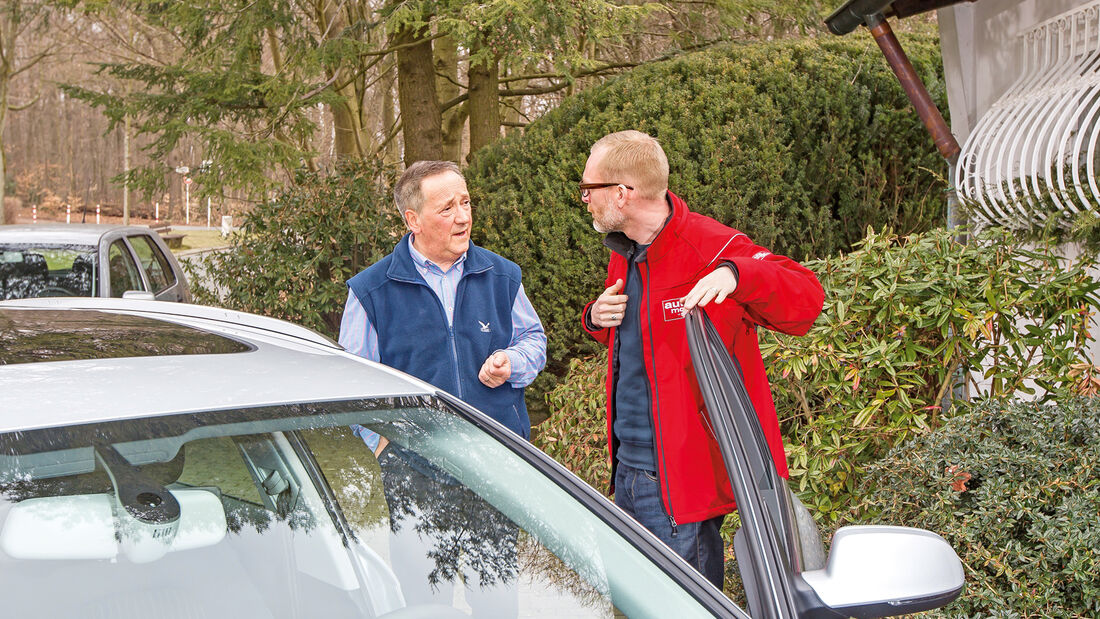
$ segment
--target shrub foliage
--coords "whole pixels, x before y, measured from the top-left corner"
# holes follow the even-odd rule
[[[640,68],[569,99],[517,135],[478,152],[467,173],[478,211],[474,234],[478,242],[516,261],[524,268],[526,289],[535,303],[551,341],[551,369],[563,373],[569,359],[596,351],[579,327],[579,309],[600,291],[608,255],[576,190],[591,143],[608,132],[637,128],[660,139],[669,157],[671,170],[670,186],[694,209],[742,230],[760,244],[797,259],[829,255],[857,243],[867,225],[909,232],[926,230],[941,219],[943,185],[934,172],[943,168],[926,132],[873,41],[868,36],[732,45]],[[937,101],[944,102],[938,51],[934,37],[906,37],[906,49]]]
[[[1089,318],[1097,308],[1097,286],[1082,264],[1064,260],[1053,247],[1022,248],[1002,231],[990,230],[967,245],[956,243],[947,231],[940,230],[903,239],[891,234],[869,234],[856,251],[837,259],[809,263],[828,290],[822,316],[807,336],[795,338],[762,331],[762,345],[786,436],[792,475],[817,509],[836,518],[853,492],[860,465],[882,456],[890,447],[937,424],[944,395],[952,388],[957,370],[976,372],[980,380],[970,388],[998,396],[1035,392],[1043,399],[1056,398],[1074,388],[1074,366],[1086,360]]]
[[[234,240],[234,251],[208,254],[198,267],[213,277],[204,278],[191,269],[191,281],[212,281],[208,287],[195,289],[195,301],[258,313],[295,322],[335,337],[347,294],[345,280],[389,253],[404,230],[389,193],[393,172],[374,164],[350,161],[330,175],[302,172],[296,183],[272,200],[250,210]]]
[[[1045,617],[1100,616],[1100,564],[1094,559],[1100,536],[1097,520],[1100,509],[1100,399],[1066,399],[1055,405],[987,401],[970,412],[951,419],[942,428],[911,441],[868,468],[863,485],[862,520],[886,522],[926,528],[945,536],[964,562],[967,582],[963,597],[944,610],[952,616]]]

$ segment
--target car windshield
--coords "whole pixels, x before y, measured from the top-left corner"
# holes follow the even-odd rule
[[[6,611],[15,616],[129,616],[507,617],[711,617],[698,600],[576,496],[533,464],[537,458],[514,451],[434,398],[409,397],[293,405],[167,416],[0,434],[0,586]],[[378,458],[363,439],[383,438]]]
[[[96,277],[97,250],[95,246],[70,245],[4,244],[0,248],[0,300],[56,296],[94,296]]]

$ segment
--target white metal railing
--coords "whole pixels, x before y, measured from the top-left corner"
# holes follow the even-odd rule
[[[1032,28],[1019,37],[1024,49],[1024,66],[1019,78],[978,122],[961,151],[955,172],[959,197],[973,206],[973,216],[979,224],[995,224],[1018,227],[1041,222],[1054,212],[1072,217],[1076,212],[1100,210],[1100,192],[1096,179],[1096,158],[1100,129],[1100,0],[1095,0]]]

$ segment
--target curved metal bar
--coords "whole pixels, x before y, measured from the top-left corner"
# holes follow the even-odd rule
[[[1046,195],[1058,211],[1077,212],[1076,206],[1062,202],[1051,180],[1056,173],[1055,167],[1060,167],[1053,155],[1057,138],[1063,131],[1061,127],[1065,120],[1077,106],[1075,102],[1082,87],[1081,76],[1087,72],[1096,55],[1086,50],[1089,42],[1089,25],[1082,15],[1074,15],[1058,23],[1063,30],[1069,29],[1069,60],[1060,76],[1060,82],[1050,89],[1050,95],[1029,130],[1023,146],[1023,155],[1030,155],[1022,180],[1024,188],[1031,200],[1040,200]],[[1042,211],[1032,215],[1045,219],[1047,214]],[[1079,21],[1083,30],[1078,29]]]
[[[1100,140],[1100,0],[1093,0],[1085,5],[1033,27],[1021,36],[1024,69],[1018,78],[979,121],[961,151],[955,167],[956,192],[974,207],[975,224],[989,223],[1018,227],[1036,223],[1053,214],[1033,208],[1040,200],[1047,200],[1055,212],[1070,216],[1100,206],[1100,191],[1095,176],[1097,144]]]

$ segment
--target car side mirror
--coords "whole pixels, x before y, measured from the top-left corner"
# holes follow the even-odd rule
[[[908,614],[940,607],[956,598],[961,593],[964,583],[964,574],[961,562],[951,546],[939,535],[922,529],[890,526],[851,526],[841,528],[834,536],[826,568],[802,572],[801,576],[826,606],[845,616],[864,618]]]
[[[134,290],[128,290],[123,293],[122,298],[127,299],[150,301],[155,301],[156,299],[154,294],[148,291]]]

